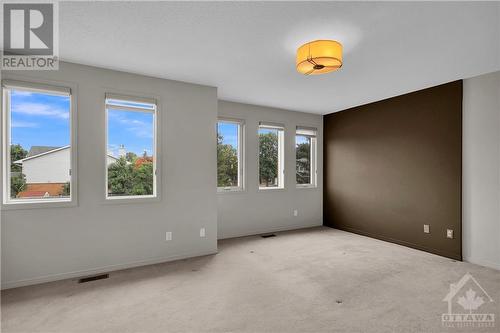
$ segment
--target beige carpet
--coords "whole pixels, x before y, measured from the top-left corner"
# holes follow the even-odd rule
[[[278,233],[277,237],[264,239],[257,236],[220,241],[218,255],[197,258],[110,273],[110,279],[80,284],[70,280],[2,291],[2,332],[9,332],[282,332],[500,332],[500,271],[460,262],[396,245],[328,228],[315,228],[297,231]],[[447,312],[447,303],[442,300],[448,292],[450,283],[459,281],[466,272],[471,273],[496,303],[492,303],[483,295],[484,304],[472,313],[496,313],[496,328],[443,328],[440,315]],[[476,304],[481,291],[472,285],[477,292],[471,304]],[[455,302],[453,307],[460,310],[461,306]]]

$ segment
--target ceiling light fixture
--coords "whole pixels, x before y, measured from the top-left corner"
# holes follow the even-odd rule
[[[296,68],[298,72],[307,75],[316,75],[331,72],[339,69],[342,65],[342,46],[339,42],[332,40],[316,40],[305,44],[298,48],[296,59]]]

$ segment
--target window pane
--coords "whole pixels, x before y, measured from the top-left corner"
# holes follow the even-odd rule
[[[271,128],[259,128],[259,181],[260,187],[279,187],[280,169],[280,162],[279,158],[280,154],[280,130]]]
[[[8,90],[10,97],[10,126],[10,167],[8,171],[10,179],[9,199],[19,201],[57,199],[69,199],[71,186],[71,154],[70,113],[71,105],[70,96],[13,88]]]
[[[240,124],[220,121],[217,125],[217,173],[218,171],[217,184],[218,187],[239,187],[239,132]]]
[[[155,116],[154,112],[119,110],[108,107],[107,112],[107,122],[108,126],[107,135],[107,177],[108,197],[145,196],[151,196],[155,195],[155,141],[154,137],[155,133],[154,128]]]
[[[311,137],[298,135],[296,137],[296,180],[297,184],[311,184]]]

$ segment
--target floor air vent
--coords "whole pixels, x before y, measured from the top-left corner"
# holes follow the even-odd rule
[[[100,274],[102,275],[98,275],[89,277],[82,278],[78,280],[78,283],[84,283],[98,280],[105,279],[109,278],[109,274]]]
[[[277,236],[274,234],[267,234],[265,235],[261,235],[262,238],[266,238],[275,237]]]

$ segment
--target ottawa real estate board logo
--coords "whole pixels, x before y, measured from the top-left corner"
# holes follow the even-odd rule
[[[19,2],[3,3],[2,7],[3,11],[3,22],[2,26],[3,30],[3,41],[1,65],[2,70],[58,70],[58,5],[57,1],[51,2],[43,2],[23,3]]]
[[[442,324],[444,327],[455,328],[490,328],[495,327],[495,314],[493,310],[496,308],[494,301],[471,274],[467,273],[456,283],[450,284],[450,290],[443,300],[448,303],[448,312],[442,315]]]

